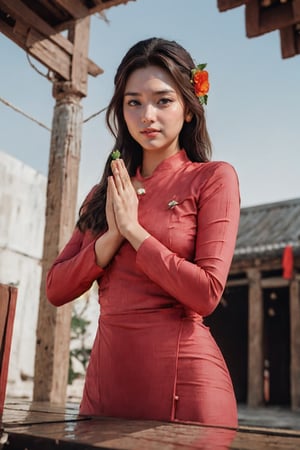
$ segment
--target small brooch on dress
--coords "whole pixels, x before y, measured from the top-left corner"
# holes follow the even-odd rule
[[[177,205],[178,205],[178,202],[177,201],[173,199],[174,200],[169,201],[168,204],[168,209],[172,209],[173,208]]]
[[[136,191],[138,195],[145,195],[146,193],[146,192],[145,188],[138,188]]]

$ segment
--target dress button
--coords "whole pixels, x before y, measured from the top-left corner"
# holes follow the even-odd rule
[[[178,401],[179,400],[179,396],[178,395],[174,395],[174,400]]]

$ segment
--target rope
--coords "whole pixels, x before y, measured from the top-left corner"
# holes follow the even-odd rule
[[[28,61],[30,65],[38,74],[51,81],[53,81],[54,76],[50,70],[49,69],[47,74],[45,74],[41,71],[33,64],[31,60],[28,52],[26,52],[26,56]]]
[[[85,123],[97,116],[103,112],[108,108],[106,107],[103,108],[99,111],[93,114],[86,119],[82,121],[84,122],[82,123]]]
[[[19,108],[15,106],[6,100],[1,97],[0,96],[0,101],[4,104],[12,109],[17,112],[21,114],[35,123],[51,132],[53,130],[47,126],[33,117],[23,111]],[[83,119],[83,123],[85,123],[99,115],[104,112],[107,108],[108,107],[105,107],[93,114],[84,120]]]
[[[11,104],[11,103],[4,99],[0,97],[0,101],[7,106],[11,108],[15,111],[21,114],[27,118],[34,122],[40,126],[48,130],[49,131],[51,131],[51,129],[47,126],[41,122],[31,116],[23,111],[19,108]]]

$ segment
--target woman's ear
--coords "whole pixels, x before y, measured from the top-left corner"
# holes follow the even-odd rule
[[[190,123],[193,117],[193,113],[191,112],[187,112],[185,116],[185,122],[189,123],[189,121]]]

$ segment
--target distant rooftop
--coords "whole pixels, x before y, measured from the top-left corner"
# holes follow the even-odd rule
[[[242,208],[241,213],[240,223],[234,259],[240,259],[264,255],[264,257],[281,255],[283,250],[287,245],[291,245],[294,249],[294,253],[300,254],[300,198],[290,200],[277,202]]]

